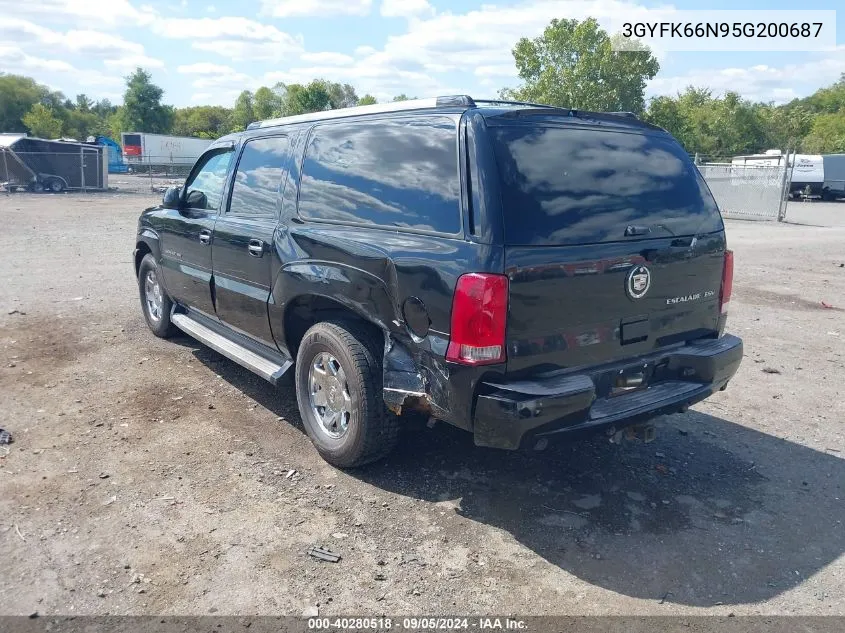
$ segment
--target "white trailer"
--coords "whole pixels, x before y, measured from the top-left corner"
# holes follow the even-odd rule
[[[123,157],[126,163],[132,165],[169,166],[173,165],[192,166],[213,140],[198,138],[131,132],[122,134]]]
[[[765,178],[779,180],[782,176],[782,171],[772,168],[786,167],[791,169],[790,197],[819,197],[822,191],[822,186],[825,179],[822,155],[794,154],[785,155],[779,150],[768,150],[762,154],[738,156],[732,158],[731,165],[732,182],[737,185]]]

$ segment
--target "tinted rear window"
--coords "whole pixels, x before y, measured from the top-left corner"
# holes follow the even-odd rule
[[[449,118],[425,116],[378,121],[319,125],[314,129],[306,151],[300,186],[299,212],[305,218],[397,228],[403,227],[454,234],[461,231],[460,196],[456,124]]]
[[[551,127],[505,126],[490,128],[501,178],[506,242],[512,245],[566,245],[626,240],[625,229],[630,225],[651,227],[648,237],[697,234],[720,230],[723,225],[717,206],[698,171],[678,143],[666,135]]]

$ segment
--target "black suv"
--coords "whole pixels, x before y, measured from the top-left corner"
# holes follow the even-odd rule
[[[535,104],[483,101],[457,96],[328,111],[261,122],[214,142],[193,168],[183,187],[167,190],[162,204],[140,216],[134,261],[144,314],[151,330],[162,338],[179,329],[275,384],[294,362],[297,399],[307,433],[325,460],[344,468],[383,457],[397,441],[402,411],[415,410],[472,432],[477,445],[510,449],[545,446],[549,439],[599,429],[618,439],[623,429],[662,414],[681,411],[727,386],[742,358],[742,340],[723,333],[732,284],[733,260],[717,205],[693,163],[670,134],[628,114],[584,112]]]

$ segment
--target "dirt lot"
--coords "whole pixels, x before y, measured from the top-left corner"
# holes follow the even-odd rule
[[[444,425],[409,430],[399,451],[384,463],[349,474],[321,462],[303,433],[289,381],[276,390],[233,363],[186,338],[162,342],[148,332],[141,317],[131,262],[136,214],[156,198],[115,194],[44,196],[0,196],[0,425],[13,433],[16,442],[0,451],[0,613],[129,614],[299,614],[318,606],[321,614],[506,613],[529,614],[845,614],[845,393],[845,205],[797,205],[789,219],[828,227],[729,222],[729,240],[736,253],[736,279],[729,328],[746,339],[746,359],[731,387],[686,414],[662,419],[655,443],[614,446],[601,438],[537,452],[509,453],[474,448],[469,437]],[[343,555],[337,564],[313,561],[305,551],[320,544]]]

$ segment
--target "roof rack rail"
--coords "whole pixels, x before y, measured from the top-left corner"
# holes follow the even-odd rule
[[[555,106],[547,104],[510,100],[493,99],[475,99],[475,103],[479,104],[498,105],[504,105],[525,106],[550,109],[560,109],[568,111],[572,109],[561,106]]]
[[[635,113],[627,111],[617,111],[615,112],[607,112],[607,114],[629,118],[640,119]]]
[[[474,107],[475,103],[469,95],[449,95],[430,98],[418,99],[362,106],[315,112],[271,119],[250,123],[246,128],[249,130],[277,126],[287,124],[347,117],[363,114],[372,114],[442,107]]]

